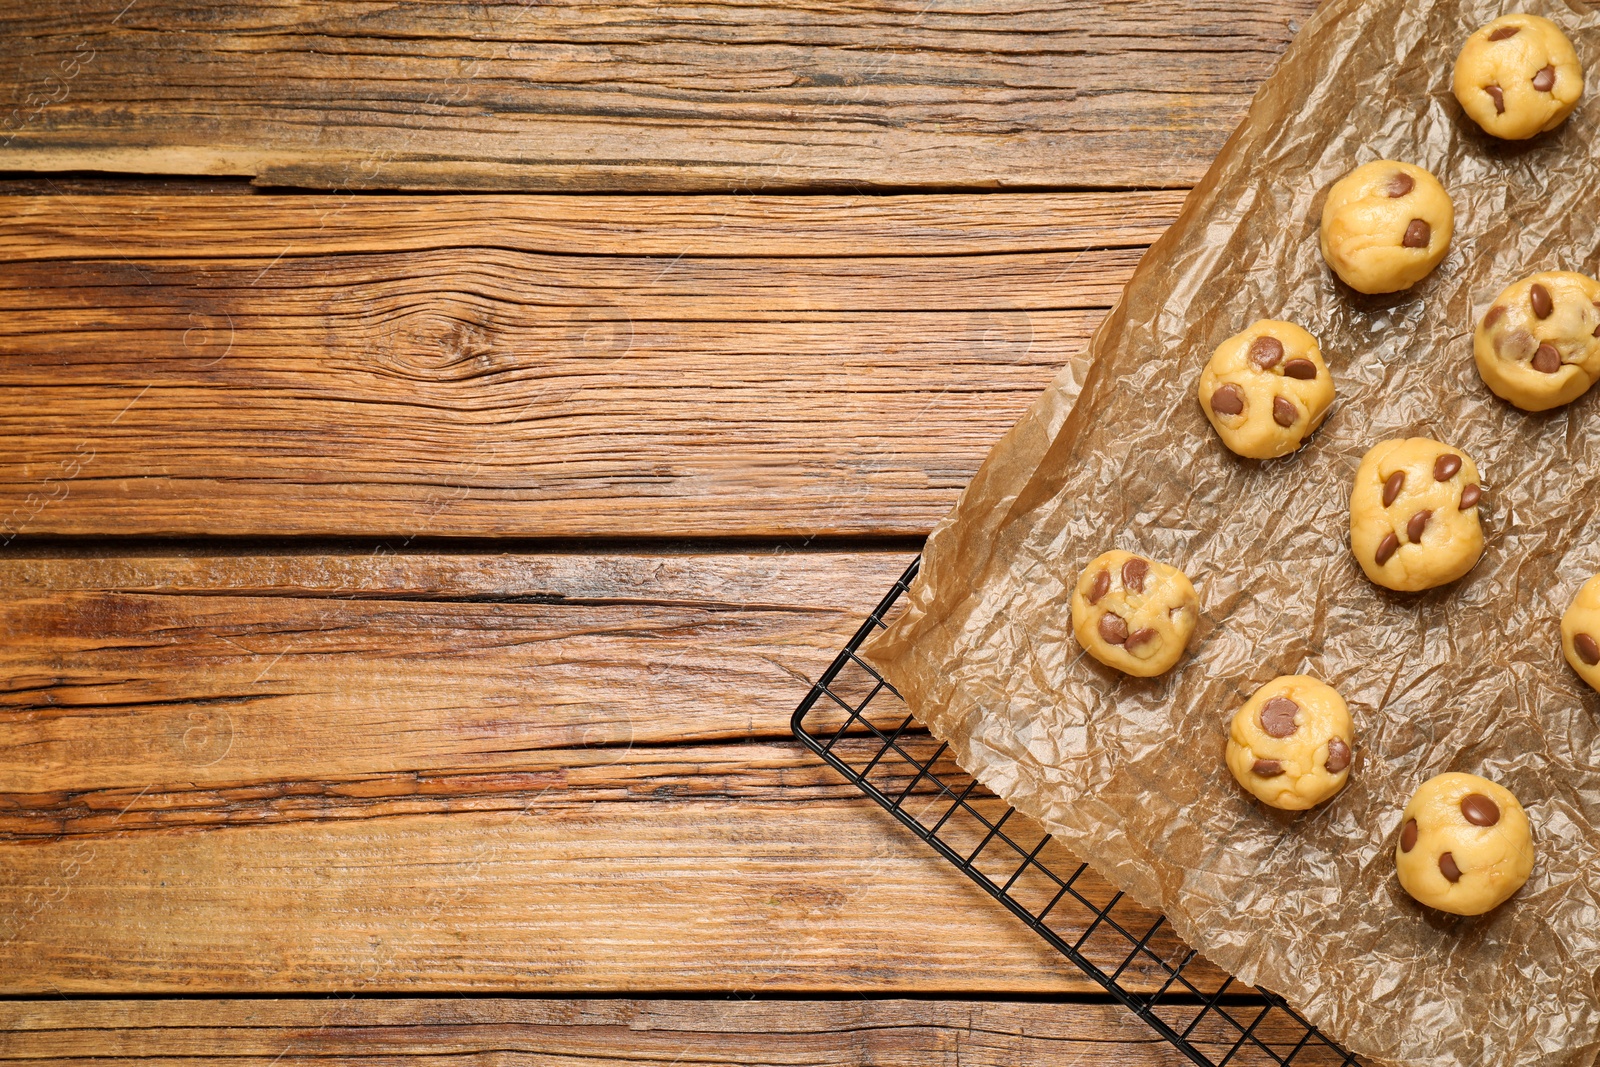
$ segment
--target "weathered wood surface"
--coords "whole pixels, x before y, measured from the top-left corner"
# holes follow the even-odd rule
[[[1251,94],[1316,0],[1134,4],[1102,0],[985,4],[948,0],[904,4],[631,2],[556,4],[519,0],[449,9],[340,0],[307,3],[194,5],[156,0],[75,0],[69,3],[15,6],[0,22],[0,169],[252,175],[262,182],[328,188],[728,191],[774,189],[997,187],[1169,187],[1194,183],[1241,116]]]
[[[799,800],[784,800],[782,781],[754,782],[761,770],[794,763],[758,748],[743,775],[763,798],[675,800],[649,794],[674,790],[683,777],[651,766],[622,769],[624,786],[585,788],[590,772],[535,763],[533,772],[466,787],[518,791],[498,812],[470,811],[471,795],[451,814],[364,816],[209,829],[105,831],[0,844],[0,905],[6,917],[0,965],[7,994],[229,991],[254,993],[811,991],[881,995],[899,992],[1094,992],[1098,988],[959,873],[864,799],[827,800],[802,787]],[[1150,990],[1166,977],[1155,961],[1142,958],[1122,976],[1129,986]],[[1114,967],[1131,951],[1128,942],[1105,930],[1094,946],[1099,962]],[[406,775],[361,783],[370,790],[404,791]],[[1143,931],[1153,917],[1129,905],[1120,918]],[[1110,900],[1105,884],[1086,876],[1084,887]],[[553,801],[535,781],[560,784]]]
[[[41,194],[0,199],[0,261],[129,258],[272,258],[284,253],[391,253],[484,247],[547,255],[694,257],[908,257],[1041,252],[1143,247],[1165,232],[1186,194],[1183,190],[969,195],[863,196],[738,196],[296,195],[257,194],[218,203],[219,188],[200,195],[152,195],[151,191],[79,194],[68,201],[44,191],[62,188],[65,179],[41,180]]]
[[[876,1067],[999,1067],[1114,1064],[1120,1067],[1174,1067],[1189,1063],[1127,1010],[1111,1004],[885,1000],[781,1001],[651,1000],[337,999],[315,1001],[210,1001],[0,1002],[1,1061],[60,1066],[137,1060],[155,1067],[208,1057],[251,1067],[307,1067],[340,1057],[385,1065],[534,1063],[560,1066],[620,1064],[661,1067],[723,1063],[732,1067],[799,1067],[872,1064]],[[1299,1039],[1293,1024],[1274,1011],[1254,1031],[1281,1056]],[[1207,1019],[1195,1030],[1198,1043],[1219,1061],[1235,1036],[1226,1022]],[[1298,1067],[1331,1067],[1339,1060],[1307,1049],[1294,1058]],[[1226,1009],[1247,1024],[1261,1012],[1258,1006],[1232,1004]],[[1255,1065],[1262,1059],[1246,1051],[1232,1062]]]
[[[0,342],[0,539],[57,534],[349,535],[407,541],[418,536],[710,536],[923,535],[946,511],[984,454],[1060,367],[1078,356],[1142,250],[1178,209],[1176,193],[864,198],[39,197],[0,203],[0,295],[17,324]]]
[[[917,538],[942,515],[991,443],[1058,368],[1075,360],[1145,244],[1163,229],[1313,0],[977,7],[954,0],[898,8],[504,3],[440,9],[339,0],[269,6],[75,0],[0,14],[0,279],[11,325],[0,344],[0,545],[0,882],[0,993],[354,992],[335,1000],[0,1000],[0,1061],[452,1062],[1174,1064],[1181,1060],[1120,1006],[962,1002],[962,994],[1091,993],[1097,987],[784,735],[792,703],[904,562],[903,552],[599,553],[581,538]],[[108,542],[119,535],[358,537],[379,550],[157,557]],[[373,993],[843,993],[844,1001],[372,999]],[[418,537],[572,538],[568,555],[394,555]],[[354,189],[702,192],[736,196],[372,197]],[[1174,191],[790,198],[754,193],[1007,187]],[[331,197],[245,196],[223,174],[339,192]],[[173,175],[119,194],[82,170]],[[1083,947],[1110,966],[1127,944],[1101,925]],[[1121,976],[1138,990],[1159,986],[1161,970],[1146,959]],[[95,559],[50,547],[61,536],[98,538]],[[906,804],[931,819],[946,806],[924,784]],[[1113,893],[1091,873],[1074,886],[1102,905]],[[1153,917],[1123,900],[1116,918],[1141,931]],[[1181,951],[1164,927],[1150,945],[1166,959]],[[1219,1060],[1230,1034],[1201,1025]],[[867,1001],[908,991],[955,1000]]]
[[[907,560],[897,552],[694,555],[45,557],[0,560],[0,749],[10,753],[0,784],[0,992],[534,990],[1084,990],[1093,988],[1031,933],[785,735],[792,705]],[[924,787],[906,803],[931,823],[949,804]],[[980,826],[963,815],[946,825],[950,838],[976,845]],[[1090,946],[1120,961],[1130,947],[1106,929]],[[1163,978],[1153,959],[1124,976],[1146,988]],[[1097,905],[1113,896],[1092,874],[1077,886]],[[1124,902],[1120,917],[1143,930],[1154,917]],[[1018,861],[997,851],[990,872],[1002,881]],[[840,680],[843,695],[865,695],[865,676]],[[1041,881],[1027,888],[1039,908],[1055,890]],[[1052,852],[1052,865],[1070,873],[1076,861]]]
[[[345,556],[6,559],[0,563],[0,750],[30,755],[0,764],[0,791],[25,793],[141,787],[175,781],[198,787],[233,781],[461,769],[483,773],[518,769],[544,749],[601,748],[785,738],[793,706],[909,561],[907,553],[754,553],[719,555]]]

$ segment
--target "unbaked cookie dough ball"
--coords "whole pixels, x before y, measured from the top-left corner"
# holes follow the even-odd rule
[[[1334,384],[1314,336],[1293,323],[1262,319],[1218,346],[1202,373],[1199,388],[1199,401],[1218,435],[1229,449],[1246,458],[1269,459],[1295,452],[1325,419],[1335,396]]]
[[[1467,114],[1487,133],[1500,139],[1523,140],[1559,126],[1575,108],[1584,89],[1584,74],[1571,42],[1553,22],[1535,15],[1519,13],[1499,17],[1471,35],[1460,52],[1453,73],[1453,93]]]
[[[1575,272],[1542,272],[1512,284],[1497,297],[1474,333],[1474,358],[1483,380],[1496,395],[1527,411],[1543,411],[1569,403],[1584,394],[1600,377],[1600,282]]]
[[[1453,234],[1454,211],[1449,195],[1432,173],[1410,164],[1382,159],[1359,167],[1332,185],[1324,205],[1320,233],[1321,254],[1343,282],[1362,293],[1380,294],[1405,290],[1431,272],[1445,256]]]
[[[1264,685],[1236,712],[1232,720],[1225,756],[1227,765],[1242,787],[1267,805],[1284,810],[1306,810],[1329,799],[1345,787],[1352,759],[1353,727],[1346,703],[1333,688],[1306,675],[1282,676]]]
[[[1596,690],[1600,690],[1600,575],[1596,575],[1582,587],[1563,617],[1561,629],[1563,647],[1567,660],[1580,677]]]
[[[1149,677],[1164,673],[1180,659],[1198,620],[1198,599],[1191,583],[1183,573],[1174,567],[1115,549],[1094,559],[1079,577],[1070,607],[1074,633],[1080,645],[1099,662],[1134,676]]]
[[[1351,548],[1369,580],[1396,591],[1419,591],[1452,582],[1469,572],[1483,553],[1484,543],[1478,512],[1483,487],[1474,461],[1465,452],[1426,438],[1383,441],[1367,452],[1358,469],[1350,498]]]
[[[1529,822],[1518,800],[1504,788],[1475,774],[1444,773],[1421,784],[1405,808],[1395,855],[1398,876],[1403,889],[1421,904],[1458,915],[1481,915],[1505,901],[1527,881],[1533,867],[1534,853]]]

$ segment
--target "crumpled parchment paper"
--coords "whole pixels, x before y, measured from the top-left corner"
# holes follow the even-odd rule
[[[966,769],[1144,903],[1162,909],[1188,943],[1244,980],[1278,991],[1328,1034],[1366,1058],[1434,1067],[1593,1064],[1600,1047],[1600,699],[1562,661],[1557,621],[1581,583],[1600,569],[1600,386],[1565,410],[1530,416],[1494,398],[1471,362],[1471,328],[1503,286],[1534,270],[1600,268],[1600,4],[1532,0],[1521,7],[1555,20],[1575,42],[1590,84],[1578,111],[1557,131],[1522,145],[1493,142],[1466,119],[1448,89],[1455,52],[1471,30],[1518,5],[1460,0],[1332,0],[1302,31],[1170,231],[1150,251],[1093,342],[1087,374],[1066,371],[998,445],[929,542],[907,613],[866,651]],[[1377,441],[1419,434],[1464,447],[1484,471],[1487,554],[1456,585],[1418,595],[1391,594],[1367,582],[1348,549],[1348,492],[1361,455]],[[1422,780],[1451,769],[1480,773],[1509,787],[1529,810],[1539,857],[1529,884],[1487,917],[1459,919],[1418,907],[1397,885],[1392,855],[1403,804]],[[1258,318],[1290,318],[1318,335],[1339,389],[1334,414],[1300,454],[1271,462],[1243,461],[1222,448],[1196,401],[1197,378],[1215,345]],[[1338,284],[1317,253],[1317,223],[1326,186],[1357,165],[1381,157],[1417,162],[1442,179],[1457,206],[1457,236],[1441,268],[1406,294],[1365,298]],[[1312,673],[1345,694],[1358,727],[1357,760],[1349,788],[1317,811],[1293,816],[1264,809],[1235,785],[1222,762],[1228,717],[1258,685],[1284,673]],[[1126,678],[1082,654],[1069,631],[1069,593],[1082,566],[1114,546],[1182,566],[1199,589],[1203,617],[1186,661],[1158,680]]]

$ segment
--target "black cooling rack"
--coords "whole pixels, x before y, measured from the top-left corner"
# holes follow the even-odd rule
[[[1020,815],[953,764],[946,747],[920,727],[892,687],[856,653],[873,631],[885,628],[920,566],[915,560],[806,695],[791,719],[794,735],[984,890],[1195,1064],[1217,1067],[1294,1064],[1303,1067],[1333,1067],[1360,1063],[1301,1018],[1278,995],[1236,981],[1179,940],[1161,916],[1124,897],[1030,820]]]

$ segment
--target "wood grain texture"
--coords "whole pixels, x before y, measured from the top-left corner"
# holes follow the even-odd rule
[[[77,0],[17,8],[0,21],[5,58],[0,67],[0,169],[252,175],[262,182],[328,188],[388,188],[667,191],[1038,186],[1171,187],[1196,181],[1314,0],[1259,0],[1172,5],[1066,0],[1048,6],[942,0],[910,4],[633,2],[558,4],[512,0],[463,8],[337,0],[308,3],[190,5],[160,0]]]
[[[0,209],[0,292],[8,315],[0,363],[0,445],[12,459],[0,472],[0,542],[21,534],[282,535],[374,536],[402,543],[419,536],[708,536],[923,535],[944,513],[988,449],[1060,367],[1077,358],[1141,252],[1177,209],[1176,195],[1017,194],[972,198],[520,198],[86,197],[17,198]]]
[[[95,1065],[126,1059],[152,1064],[191,1064],[208,1056],[251,1067],[324,1064],[334,1057],[393,1065],[458,1064],[640,1065],[723,1064],[733,1067],[931,1067],[1061,1067],[1104,1063],[1127,1067],[1173,1067],[1189,1063],[1127,1010],[1110,1004],[876,1000],[812,1001],[343,999],[326,1001],[121,1001],[0,1003],[1,1062]],[[1276,1011],[1261,1021],[1255,1032],[1282,1057],[1299,1037],[1291,1023]],[[1217,1060],[1231,1044],[1228,1023],[1208,1017],[1195,1030],[1196,1043]],[[1301,1067],[1333,1067],[1339,1059],[1304,1048],[1293,1061]],[[1257,1005],[1230,1005],[1227,1009],[1248,1023],[1261,1012]],[[1262,1062],[1248,1052],[1232,1061],[1247,1064]]]
[[[136,791],[155,782],[198,787],[250,780],[297,780],[362,773],[517,770],[544,749],[626,750],[630,746],[783,738],[793,706],[910,560],[904,553],[754,553],[719,555],[344,555],[5,559],[0,569],[0,750],[29,756],[0,763],[0,791],[27,794],[102,789]]]
[[[554,804],[525,784],[513,810],[312,820],[212,829],[106,831],[0,843],[0,974],[5,994],[245,992],[250,993],[820,991],[881,995],[902,992],[1087,992],[1098,988],[962,875],[865,799],[784,801],[776,784],[765,800],[647,798],[635,803],[584,802],[581,785]],[[1129,941],[1101,927],[1086,951],[1103,966],[1115,967],[1133,950]],[[1129,986],[1149,990],[1166,977],[1157,961],[1141,955],[1122,977]],[[1117,912],[1123,927],[1141,933],[1154,921],[1149,912],[1127,904]],[[1087,931],[1087,913],[1069,902],[1058,919],[1074,935]],[[1183,952],[1168,933],[1151,947],[1173,963]],[[1080,888],[1110,902],[1105,883],[1086,875]]]
[[[282,253],[388,253],[488,247],[544,255],[691,257],[918,257],[1143,247],[1158,238],[1180,209],[1185,191],[889,196],[657,196],[373,195],[281,196],[260,194],[218,203],[216,189],[197,195],[163,193],[156,189],[111,193],[79,192],[70,199],[43,191],[72,186],[64,179],[39,179],[41,194],[0,198],[0,260],[275,257]]]
[[[0,352],[0,545],[0,746],[0,994],[346,993],[332,1000],[0,1001],[0,1062],[477,1063],[1177,1064],[1181,1060],[1120,1006],[865,1000],[889,994],[1091,994],[1098,988],[783,733],[793,701],[905,561],[900,553],[412,555],[415,537],[917,537],[942,515],[987,449],[1057,368],[1076,358],[1140,252],[1174,217],[1182,192],[784,198],[748,193],[1020,187],[1173,189],[1196,181],[1312,0],[1152,5],[1063,0],[1048,8],[936,0],[931,6],[497,3],[449,8],[336,0],[258,5],[73,0],[0,14],[0,288],[7,307]],[[54,535],[358,536],[382,543],[375,554],[72,557],[37,548]],[[372,993],[767,992],[844,995],[831,1001],[372,999]],[[1051,916],[1109,969],[1129,943],[1068,896]],[[355,189],[737,192],[737,196],[372,197]],[[229,175],[341,192],[331,197],[252,196]],[[116,192],[82,170],[186,176]],[[925,822],[949,805],[923,780],[905,802]],[[1143,956],[1121,978],[1152,991],[1165,973]],[[1203,1021],[1194,1036],[1220,1060],[1232,1033]],[[1268,1016],[1257,1029],[1285,1053],[1299,1033]],[[1116,897],[1091,871],[1073,884],[1096,907]],[[943,833],[975,846],[984,828],[959,812]],[[1123,900],[1113,917],[1136,934],[1155,917]],[[1160,927],[1148,947],[1170,961],[1184,950]],[[1016,891],[1041,906],[1056,887],[1023,879]],[[1226,979],[1200,960],[1189,970],[1207,991]],[[1178,1001],[1164,1018],[1181,1028],[1197,1009]]]
[[[791,707],[905,560],[896,553],[723,555],[31,558],[0,561],[1,747],[28,757],[6,762],[0,798],[0,992],[535,990],[1083,990],[1091,987],[1021,924],[784,734]],[[905,806],[929,825],[950,802],[922,781]],[[942,831],[958,848],[976,847],[985,827],[959,810]],[[1107,925],[1085,943],[1113,966],[1131,945]],[[1015,890],[1041,909],[1059,888],[1031,874]],[[1002,882],[1021,856],[996,847],[979,867]],[[1123,977],[1147,989],[1165,978],[1156,959],[1143,958]],[[1113,892],[1091,872],[1074,887],[1099,907]],[[1087,913],[1068,897],[1054,919],[1084,934]],[[1123,901],[1122,926],[1142,932],[1155,917]],[[841,696],[863,697],[870,681],[861,673],[836,683]],[[1049,865],[1069,874],[1078,862],[1052,844]],[[909,772],[886,764],[879,782],[910,785]],[[1169,962],[1180,950],[1170,935],[1151,944]],[[840,754],[859,763],[866,747],[847,737]]]

